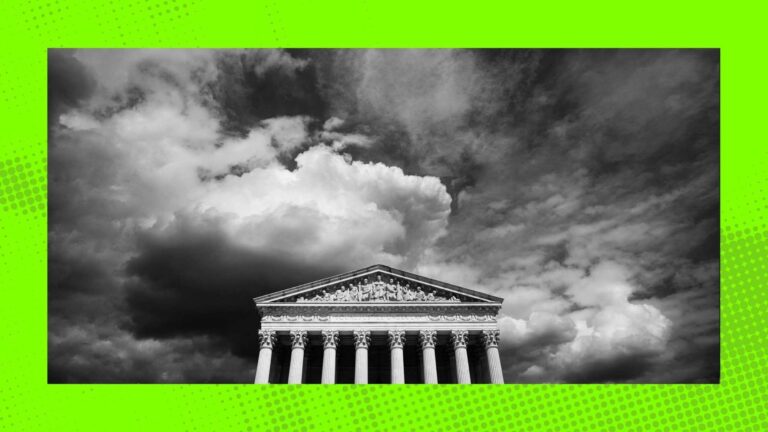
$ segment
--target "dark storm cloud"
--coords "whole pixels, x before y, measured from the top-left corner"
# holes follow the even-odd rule
[[[245,51],[238,53],[220,53],[216,61],[220,78],[208,86],[223,114],[222,127],[226,133],[244,134],[261,120],[281,116],[307,116],[317,119],[325,118],[325,101],[320,97],[314,65],[287,52],[268,50],[251,52]]]
[[[716,382],[719,378],[719,218],[719,56],[715,50],[385,50],[53,51],[49,55],[50,192],[49,371],[51,382],[248,382],[254,361],[257,322],[251,297],[380,261],[506,298],[501,316],[503,361],[507,382]]]
[[[655,358],[655,354],[647,356],[633,352],[631,353],[618,355],[614,358],[594,360],[577,369],[569,371],[563,374],[563,380],[570,383],[593,383],[616,382],[627,381],[643,375],[646,371],[650,369]]]
[[[230,355],[227,342],[206,337],[186,337],[159,341],[150,339],[137,340],[129,333],[108,325],[96,325],[84,323],[74,327],[69,327],[63,332],[55,332],[49,335],[49,350],[48,379],[50,383],[210,383],[240,383],[249,381],[253,371],[249,360]]]
[[[293,256],[266,253],[252,250],[234,244],[215,226],[204,226],[182,215],[174,225],[160,232],[146,232],[139,235],[137,254],[127,262],[127,273],[139,279],[128,286],[126,296],[127,309],[131,331],[138,337],[164,338],[187,335],[207,335],[225,338],[234,354],[242,356],[254,356],[259,348],[254,343],[260,323],[251,300],[255,297],[342,272],[340,268],[328,264],[300,262]]]
[[[95,89],[96,83],[94,79],[85,68],[73,55],[73,51],[67,50],[52,50],[48,50],[48,120],[50,124],[58,120],[58,116],[68,108],[75,107],[90,96]]]

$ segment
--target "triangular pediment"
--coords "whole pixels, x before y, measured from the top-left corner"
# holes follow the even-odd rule
[[[258,304],[268,303],[273,304],[300,303],[320,304],[337,303],[434,303],[438,304],[453,303],[501,303],[502,299],[483,293],[388,267],[381,265],[376,265],[367,268],[323,279],[253,299]]]

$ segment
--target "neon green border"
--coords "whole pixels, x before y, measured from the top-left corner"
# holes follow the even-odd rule
[[[728,9],[707,2],[605,2],[587,8],[582,2],[470,3],[461,4],[363,0],[338,2],[296,1],[289,3],[245,1],[229,5],[209,0],[38,2],[0,1],[0,39],[5,46],[0,55],[0,117],[3,126],[0,144],[0,312],[0,430],[319,430],[580,430],[768,430],[766,379],[768,361],[768,152],[764,137],[766,89],[764,43],[765,11],[729,3]],[[342,47],[494,47],[720,47],[722,63],[722,242],[722,377],[720,385],[557,385],[457,386],[384,386],[122,385],[46,385],[46,48],[51,47]]]

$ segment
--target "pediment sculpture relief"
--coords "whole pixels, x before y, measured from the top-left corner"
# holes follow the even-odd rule
[[[295,302],[383,302],[387,301],[396,302],[462,302],[456,295],[441,295],[437,290],[420,286],[413,286],[407,282],[403,283],[390,277],[388,281],[382,281],[381,274],[373,281],[368,278],[348,282],[324,289],[311,292],[295,298]]]

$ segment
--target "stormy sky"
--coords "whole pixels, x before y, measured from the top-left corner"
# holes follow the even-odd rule
[[[380,263],[505,298],[500,316],[502,360],[506,382],[718,382],[719,376],[719,52],[715,50],[222,50],[50,50],[48,56],[49,100],[49,213],[48,370],[50,382],[252,382],[258,352],[257,327],[253,297],[323,277]]]

